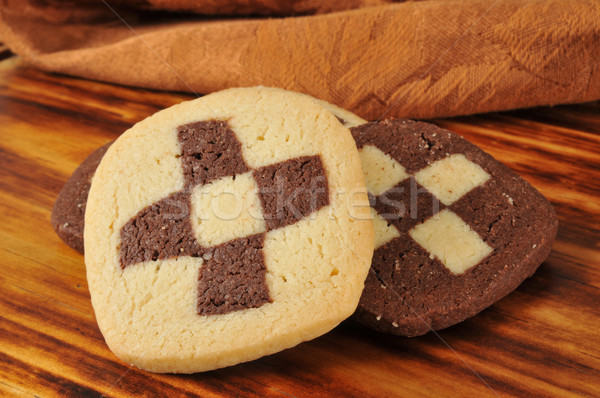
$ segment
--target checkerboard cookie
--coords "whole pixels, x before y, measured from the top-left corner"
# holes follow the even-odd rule
[[[330,103],[323,100],[312,98],[314,97],[309,97],[315,101],[321,106],[333,113],[336,117],[345,127],[350,128],[359,126],[363,124],[367,123],[367,121],[353,113],[336,105]]]
[[[549,253],[558,225],[553,208],[544,197],[523,179],[482,150],[455,134],[430,124],[406,120],[387,120],[366,124],[351,129],[359,149],[370,197],[374,219],[376,242],[372,266],[355,317],[362,323],[377,330],[405,336],[415,336],[450,326],[476,314],[514,290],[523,280],[532,275]]]
[[[222,367],[268,355],[325,333],[355,311],[370,265],[373,247],[373,229],[359,156],[351,134],[332,113],[305,96],[269,87],[225,90],[160,111],[127,131],[109,148],[96,171],[89,194],[85,218],[85,258],[89,287],[98,324],[111,350],[124,361],[149,371],[190,373]]]
[[[89,190],[94,173],[106,151],[113,141],[111,141],[88,156],[73,173],[60,192],[55,202],[51,218],[52,224],[58,236],[68,245],[83,254],[84,250],[83,237],[85,211]],[[354,127],[366,123],[365,120],[346,110],[325,101],[306,96],[334,114],[339,121],[346,127]]]

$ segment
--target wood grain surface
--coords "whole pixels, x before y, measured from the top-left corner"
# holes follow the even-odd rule
[[[552,253],[536,274],[505,299],[466,322],[435,334],[409,339],[379,334],[348,320],[325,336],[269,357],[225,369],[192,375],[152,374],[129,367],[111,354],[96,324],[87,287],[83,257],[60,241],[50,226],[50,211],[57,194],[69,175],[88,154],[151,113],[192,97],[187,95],[140,90],[49,74],[23,67],[15,56],[0,61],[0,265],[0,396],[270,396],[600,396],[600,138],[600,103],[533,109],[433,121],[463,135],[517,171],[555,204],[561,225]]]

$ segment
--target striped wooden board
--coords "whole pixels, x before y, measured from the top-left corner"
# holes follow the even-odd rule
[[[191,97],[187,95],[139,90],[43,73],[25,67],[13,56],[0,61],[0,240],[0,395],[35,396],[209,396],[232,395],[255,396],[580,396],[600,396],[600,151],[600,103],[534,109],[433,121],[465,136],[517,171],[554,202],[561,224],[552,253],[536,274],[505,299],[470,320],[439,333],[411,339],[382,335],[348,321],[323,337],[260,360],[220,370],[191,375],[152,374],[132,368],[111,355],[97,327],[87,287],[83,257],[61,242],[50,226],[50,213],[55,197],[70,174],[88,154],[146,116]]]

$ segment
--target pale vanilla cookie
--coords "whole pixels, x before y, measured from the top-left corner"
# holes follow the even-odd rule
[[[312,98],[314,97],[310,97],[320,105],[328,110],[333,113],[336,117],[345,127],[350,128],[359,126],[363,124],[367,123],[367,121],[353,113],[336,105],[330,103],[323,100]]]
[[[190,373],[223,367],[271,354],[327,332],[354,312],[361,294],[373,251],[373,229],[359,156],[351,134],[333,114],[308,97],[274,88],[242,88],[222,91],[163,110],[128,129],[107,151],[94,176],[87,203],[84,238],[88,283],[99,327],[112,351],[124,361],[149,371]]]
[[[431,124],[406,120],[386,120],[367,124],[351,129],[359,149],[374,216],[376,246],[371,269],[355,316],[360,322],[377,330],[405,336],[415,336],[450,326],[476,314],[514,290],[523,280],[532,275],[549,253],[558,225],[553,208],[541,194],[511,170],[477,147],[456,134]]]

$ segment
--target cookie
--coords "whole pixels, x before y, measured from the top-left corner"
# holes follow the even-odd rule
[[[308,97],[315,101],[321,106],[333,113],[336,117],[345,127],[350,128],[359,126],[368,122],[351,112],[338,106],[322,100],[311,97]]]
[[[83,235],[85,208],[92,177],[106,151],[113,141],[111,141],[88,156],[74,172],[58,195],[52,213],[51,222],[57,234],[67,245],[84,254]],[[344,109],[325,101],[306,96],[333,113],[344,126],[350,128],[367,122],[363,119]]]
[[[350,129],[359,149],[374,216],[376,243],[372,266],[355,318],[365,325],[380,331],[406,336],[416,336],[448,327],[471,317],[513,291],[523,280],[532,275],[548,254],[557,231],[558,223],[553,208],[541,194],[511,170],[477,147],[456,134],[430,124],[406,120],[387,120],[377,123],[370,123]]]
[[[272,88],[243,88],[226,90],[168,108],[142,121],[123,134],[105,153],[92,182],[85,217],[85,258],[89,288],[98,324],[110,349],[126,362],[148,371],[189,373],[224,367],[274,353],[327,332],[355,311],[370,265],[374,242],[373,229],[358,151],[350,133],[334,115],[305,96]]]
[[[83,238],[84,222],[84,217],[88,195],[92,178],[99,163],[109,147],[112,143],[112,141],[92,152],[83,162],[82,162],[67,181],[61,190],[54,204],[51,216],[51,223],[58,236],[69,246],[81,253],[84,252]]]

